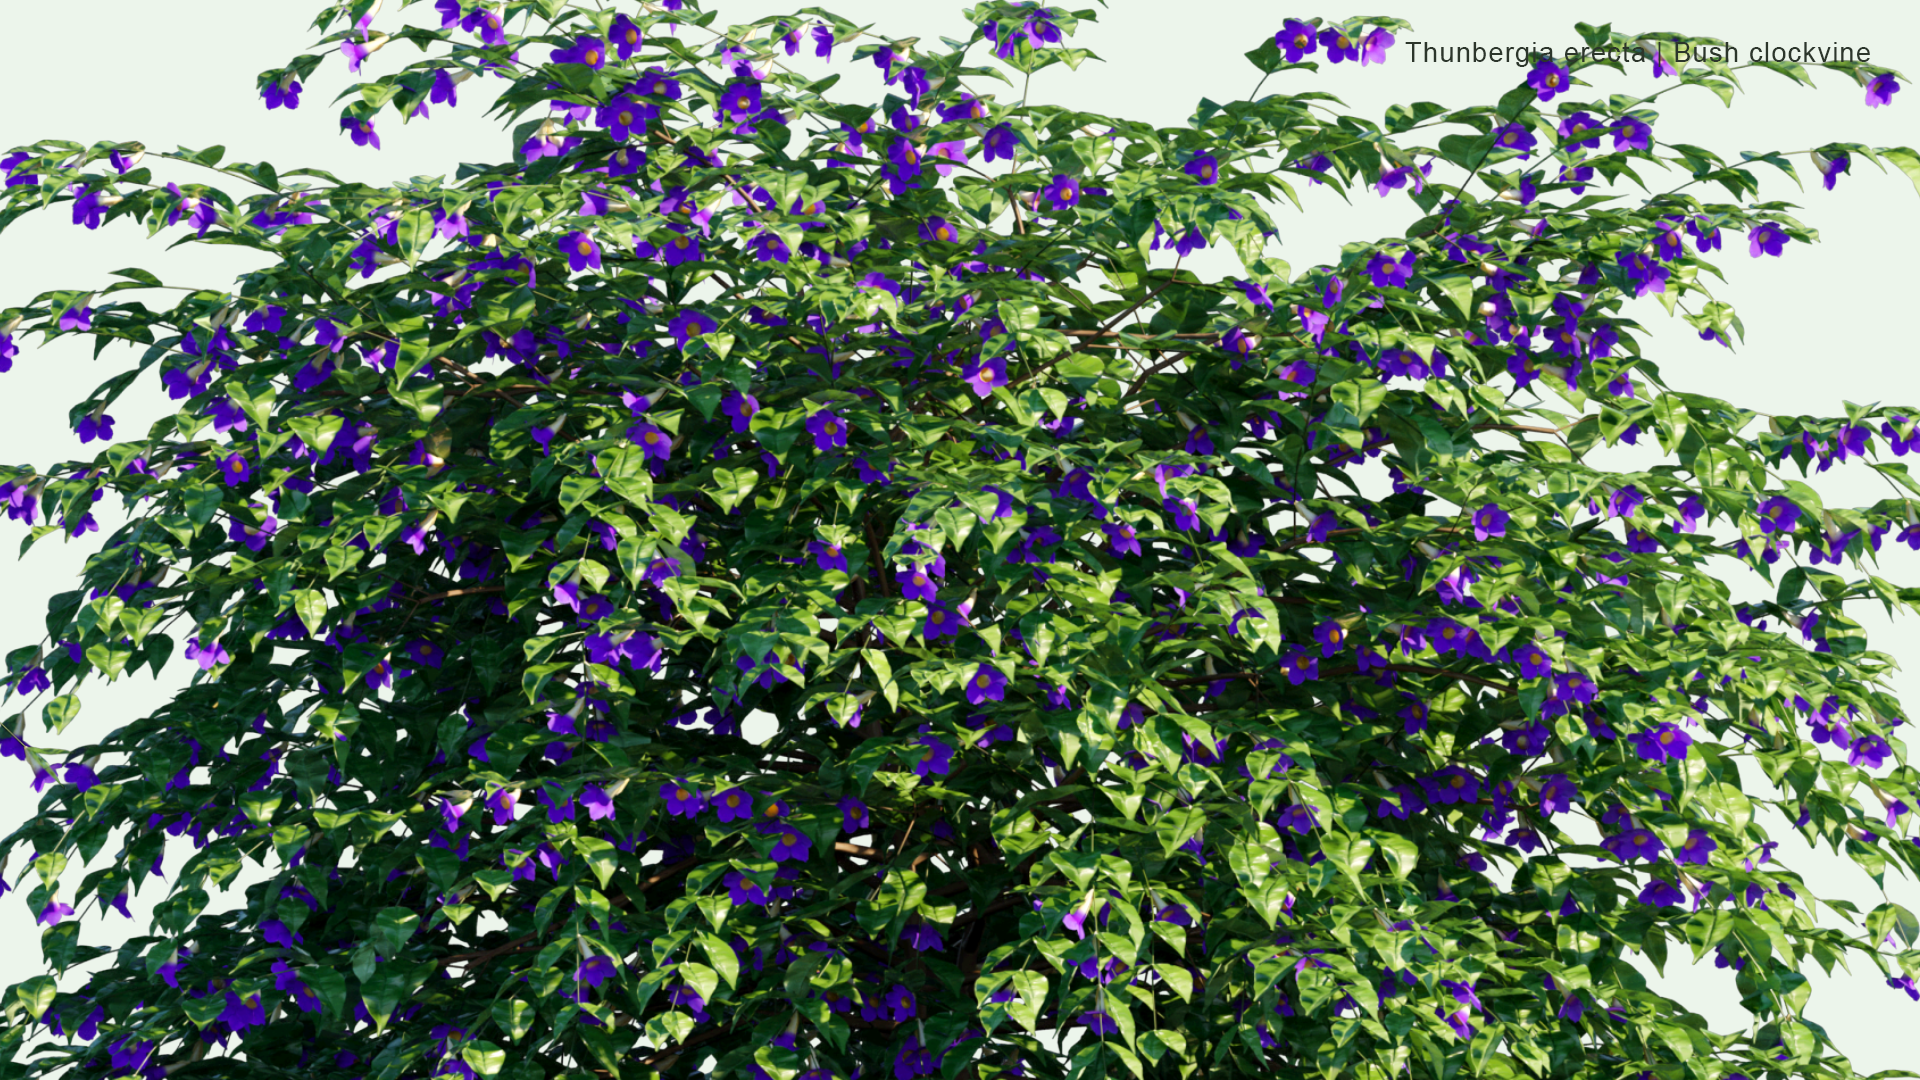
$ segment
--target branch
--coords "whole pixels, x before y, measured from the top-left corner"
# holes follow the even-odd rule
[[[527,943],[533,939],[534,934],[527,934],[492,949],[482,950],[451,954],[440,959],[438,963],[443,968],[452,964],[472,961],[468,966],[468,973],[499,956],[532,948]]]

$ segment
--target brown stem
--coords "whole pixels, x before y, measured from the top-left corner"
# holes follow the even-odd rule
[[[468,963],[468,975],[479,967],[500,956],[533,948],[528,944],[535,935],[528,934],[491,949],[452,954],[438,959],[439,966],[445,967],[455,963]]]

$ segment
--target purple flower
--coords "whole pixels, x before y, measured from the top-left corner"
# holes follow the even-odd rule
[[[843,449],[847,446],[847,425],[845,419],[828,410],[820,410],[811,415],[806,422],[806,430],[812,435],[816,450],[823,453]]]
[[[837,805],[843,815],[842,830],[851,835],[858,835],[866,831],[870,826],[867,806],[862,801],[852,795],[842,796]]]
[[[1184,173],[1195,178],[1200,186],[1212,186],[1217,184],[1219,176],[1218,160],[1214,155],[1202,153],[1196,156],[1183,167]],[[1306,38],[1311,42],[1311,33]]]
[[[678,347],[684,351],[691,338],[714,332],[718,329],[718,325],[713,319],[701,312],[689,309],[683,309],[669,322],[669,331]]]
[[[643,72],[632,88],[632,92],[644,96],[663,96],[670,100],[679,100],[681,96],[681,87],[679,81],[658,67],[654,65]]]
[[[1496,131],[1496,146],[1500,149],[1517,150],[1521,158],[1529,158],[1537,140],[1530,129],[1523,123],[1515,122],[1504,126]]]
[[[216,641],[207,646],[202,647],[199,637],[190,637],[188,646],[184,654],[186,659],[195,661],[202,671],[206,671],[223,664],[230,663],[232,658],[223,645]]]
[[[731,120],[741,120],[750,118],[761,111],[763,107],[761,84],[757,81],[731,83],[724,89],[719,100],[720,112]]]
[[[1538,100],[1542,102],[1549,101],[1570,88],[1571,78],[1569,71],[1555,63],[1550,57],[1542,56],[1535,64],[1527,77],[1526,84],[1534,89]]]
[[[1851,744],[1847,760],[1849,765],[1869,769],[1878,769],[1884,766],[1888,757],[1891,753],[1891,747],[1884,739],[1874,735],[1862,735]]]
[[[1057,208],[1075,207],[1081,196],[1082,190],[1078,178],[1062,175],[1056,175],[1043,191],[1043,198]]]
[[[753,799],[740,788],[734,788],[715,794],[711,804],[716,811],[719,820],[723,823],[747,820],[753,816]]]
[[[1343,30],[1337,27],[1328,27],[1320,31],[1318,38],[1319,44],[1325,47],[1329,62],[1335,64],[1350,60],[1357,60],[1359,56],[1357,42]]]
[[[1276,827],[1282,830],[1291,831],[1298,835],[1306,835],[1316,826],[1316,819],[1311,806],[1300,804],[1295,804],[1286,808],[1277,818]]]
[[[792,826],[779,823],[763,822],[758,829],[764,835],[770,835],[777,838],[768,856],[775,862],[805,861],[810,857],[811,840]]]
[[[643,422],[636,422],[627,429],[627,437],[641,448],[645,457],[662,461],[670,460],[672,449],[672,438],[653,425]]]
[[[1650,148],[1651,140],[1651,126],[1633,115],[1624,115],[1608,124],[1613,131],[1613,147],[1614,151],[1631,150],[1645,150]]]
[[[1671,883],[1659,878],[1652,878],[1640,893],[1637,899],[1641,904],[1657,907],[1672,906],[1684,904],[1686,900],[1685,894]]]
[[[1763,255],[1780,256],[1784,245],[1791,238],[1775,223],[1767,222],[1754,229],[1749,235],[1750,242],[1749,249],[1751,257],[1757,258]]]
[[[1387,50],[1397,42],[1395,36],[1383,28],[1375,28],[1362,40],[1360,48],[1360,62],[1363,67],[1372,64],[1384,64]]]
[[[914,764],[912,772],[924,778],[934,775],[946,775],[950,772],[951,760],[956,748],[934,735],[929,734],[920,736],[917,742],[928,749],[927,755]]]
[[[1322,657],[1331,657],[1341,649],[1345,640],[1345,630],[1338,621],[1326,620],[1317,625],[1313,632],[1314,639],[1322,645]]]
[[[580,801],[587,808],[591,820],[605,820],[615,817],[615,808],[610,794],[603,788],[596,784],[589,783],[584,788]]]
[[[1902,88],[1892,73],[1883,73],[1873,77],[1866,86],[1865,102],[1871,109],[1891,104],[1892,96]]]
[[[1665,845],[1651,831],[1644,829],[1632,829],[1621,834],[1605,839],[1601,846],[1622,863],[1636,859],[1655,860],[1665,851]]]
[[[1497,503],[1484,506],[1474,513],[1473,520],[1474,536],[1477,541],[1485,541],[1491,538],[1503,538],[1506,533],[1506,527],[1511,518]]]
[[[1832,191],[1839,176],[1850,171],[1850,156],[1841,152],[1828,159],[1815,154],[1814,160],[1822,175],[1825,190]]]
[[[1762,531],[1766,533],[1792,533],[1802,512],[1797,505],[1783,496],[1774,496],[1762,502],[1757,509],[1757,514]]]
[[[723,881],[729,891],[730,902],[737,906],[747,904],[766,905],[767,896],[759,884],[736,870],[725,874]]]
[[[1312,54],[1316,51],[1316,36],[1314,28],[1309,24],[1292,19],[1286,19],[1282,29],[1275,34],[1274,40],[1276,47],[1282,50],[1288,63],[1299,63],[1304,56]]]
[[[372,120],[341,117],[340,127],[349,130],[354,144],[363,147],[370,144],[376,150],[382,149],[379,139],[375,132]]]
[[[1687,840],[1674,849],[1673,856],[1677,863],[1700,865],[1708,865],[1711,853],[1717,849],[1717,843],[1703,831],[1691,830]]]
[[[750,395],[736,391],[731,393],[722,401],[721,412],[729,418],[736,433],[743,433],[749,430],[752,416],[759,410],[759,401]]]
[[[965,612],[954,611],[938,604],[929,604],[929,612],[922,626],[922,634],[926,641],[930,643],[943,637],[958,636],[960,630],[969,626],[969,621]]]
[[[1409,248],[1396,260],[1384,252],[1376,253],[1366,266],[1375,288],[1405,288],[1411,277],[1417,255]]]
[[[1540,809],[1543,814],[1550,814],[1564,812],[1571,808],[1573,800],[1577,793],[1576,787],[1565,775],[1556,773],[1549,776],[1542,786],[1540,793]]]
[[[1290,684],[1296,686],[1318,679],[1318,657],[1305,652],[1296,650],[1283,661],[1282,669]]]
[[[1003,160],[1012,161],[1019,139],[1010,125],[1003,123],[990,128],[982,137],[982,151],[985,161]]]
[[[1543,752],[1549,740],[1550,734],[1546,726],[1541,724],[1534,724],[1527,727],[1505,732],[1502,738],[1502,745],[1508,752],[1524,758],[1533,756]]]
[[[596,989],[605,981],[616,976],[618,970],[613,960],[603,955],[593,955],[577,966],[575,977],[576,982],[584,982]]]
[[[269,110],[284,106],[290,110],[297,109],[302,86],[297,79],[289,79],[284,83],[278,78],[269,80],[261,90],[261,95],[264,99]]]
[[[807,546],[807,552],[815,556],[817,568],[824,571],[836,570],[846,573],[849,569],[847,560],[843,550],[840,546],[812,540]]]
[[[681,781],[670,781],[662,784],[659,790],[660,796],[665,802],[670,815],[694,818],[706,807],[706,798],[694,788]]]
[[[82,444],[98,439],[104,441],[112,439],[114,419],[109,415],[102,413],[83,416],[74,429]]]
[[[605,129],[610,137],[619,142],[624,142],[632,136],[635,129],[643,126],[646,121],[653,119],[658,116],[658,107],[641,103],[626,97],[616,97],[598,109],[595,115],[595,123]]]
[[[606,44],[596,37],[583,36],[576,39],[572,47],[564,49],[554,49],[549,60],[554,63],[580,64],[598,70],[604,69],[606,60]]]
[[[1005,357],[994,357],[989,359],[978,360],[965,366],[962,375],[977,397],[984,399],[990,396],[995,388],[1007,386],[1009,381]]]
[[[1563,148],[1570,151],[1585,147],[1598,147],[1603,126],[1596,121],[1591,114],[1580,110],[1564,118],[1558,128],[1558,133],[1563,141]]]
[[[937,587],[924,569],[916,568],[909,571],[902,571],[897,574],[897,581],[903,598],[930,604],[935,603]]]
[[[1686,758],[1692,742],[1691,737],[1675,724],[1664,723],[1649,731],[1636,733],[1631,736],[1638,756],[1644,760],[1659,762],[1670,760],[1682,760]]]
[[[662,262],[669,267],[697,261],[701,258],[701,249],[698,239],[679,226],[673,226],[668,229],[670,235],[665,243],[660,245],[657,250]]]
[[[1471,803],[1479,800],[1480,784],[1478,778],[1457,766],[1447,766],[1429,778],[1423,778],[1421,782],[1429,802],[1438,805],[1448,805],[1458,803]]]
[[[982,705],[987,701],[1003,701],[1008,681],[1006,675],[990,664],[982,663],[973,675],[965,681],[965,697],[969,704],[976,706]]]
[[[629,59],[640,46],[643,39],[642,29],[625,14],[618,14],[612,22],[609,35],[609,43],[621,60]]]
[[[1526,678],[1537,678],[1549,675],[1552,671],[1551,658],[1539,644],[1530,642],[1517,648],[1513,654],[1514,660],[1519,664],[1521,677]]]
[[[566,253],[570,271],[577,272],[587,269],[600,271],[602,267],[600,250],[590,235],[582,231],[577,231],[565,235],[560,244],[560,249]]]
[[[1375,185],[1375,190],[1380,197],[1385,198],[1392,191],[1402,189],[1411,179],[1413,186],[1413,193],[1418,194],[1424,191],[1424,179],[1431,174],[1432,161],[1418,168],[1408,165],[1399,166],[1383,171]]]

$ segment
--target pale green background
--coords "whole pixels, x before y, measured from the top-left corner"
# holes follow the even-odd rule
[[[391,110],[377,118],[385,150],[356,149],[339,129],[330,99],[351,81],[336,53],[307,85],[300,110],[266,112],[254,90],[254,74],[287,61],[315,38],[306,27],[318,5],[300,0],[71,0],[59,3],[0,2],[0,150],[41,138],[141,140],[154,149],[227,145],[229,160],[269,161],[281,170],[310,165],[370,183],[452,173],[458,161],[499,161],[508,151],[506,134],[481,115],[504,82],[476,79],[461,86],[461,106],[402,127]],[[1777,413],[1838,413],[1842,400],[1920,403],[1915,363],[1913,242],[1920,234],[1920,200],[1907,180],[1858,163],[1836,192],[1801,192],[1767,172],[1767,197],[1801,201],[1801,219],[1822,232],[1821,245],[1789,244],[1785,258],[1751,262],[1735,238],[1720,258],[1730,280],[1717,294],[1740,307],[1750,341],[1735,354],[1702,344],[1649,299],[1635,313],[1658,328],[1650,350],[1675,385]],[[1197,0],[1173,4],[1119,0],[1073,42],[1104,57],[1076,72],[1055,68],[1034,79],[1031,99],[1176,125],[1203,95],[1222,101],[1249,93],[1259,74],[1241,58],[1290,15],[1341,18],[1361,9]],[[1689,3],[1403,5],[1418,30],[1402,37],[1444,44],[1578,44],[1571,24],[1581,18],[1632,32],[1671,30],[1736,40],[1871,45],[1876,62],[1920,73],[1920,6],[1890,4]],[[1696,143],[1731,156],[1742,150],[1800,150],[1831,140],[1920,145],[1920,90],[1900,93],[1893,108],[1865,109],[1860,88],[1823,71],[1817,93],[1757,71],[1732,111],[1702,90],[1662,98],[1661,139]],[[112,269],[140,265],[172,283],[221,288],[264,259],[243,249],[164,245],[186,232],[177,226],[151,242],[129,221],[88,233],[56,207],[0,234],[0,307],[23,304],[45,289],[102,287]],[[133,355],[125,349],[90,364],[88,345],[72,340],[42,350],[30,342],[0,384],[0,461],[45,464],[79,452],[65,409]],[[1343,66],[1270,79],[1266,90],[1328,89],[1376,120],[1388,104],[1430,99],[1452,107],[1493,101],[1521,77],[1512,65],[1414,66],[1398,47],[1385,67]],[[1920,1008],[1861,964],[1853,975],[1821,976],[1808,1016],[1826,1026],[1862,1070],[1920,1066],[1912,1035]],[[1297,268],[1334,258],[1339,242],[1395,235],[1417,214],[1409,200],[1360,194],[1351,208],[1323,187],[1306,193],[1307,214],[1280,212],[1280,254]],[[70,586],[88,545],[45,544],[20,564],[0,569],[0,648],[38,640],[45,596]],[[161,682],[139,676],[88,692],[86,712],[58,745],[83,742],[155,705],[192,670],[178,659]],[[958,4],[853,0],[828,7],[896,36],[965,36]],[[1667,982],[1722,1029],[1745,1026],[1729,974],[1675,957]],[[1789,838],[1781,853],[1822,893],[1872,907],[1879,891],[1849,863]],[[0,985],[38,970],[37,931],[22,901],[0,899]],[[1830,503],[1865,503],[1887,490],[1865,469],[1845,464],[1817,480]],[[35,812],[24,765],[0,761],[0,826]],[[1891,628],[1878,609],[1857,608],[1879,647],[1906,658],[1920,655],[1912,620]],[[151,382],[115,408],[123,438],[170,409]],[[840,49],[831,69],[847,73],[835,96],[877,100],[877,71],[848,65]],[[401,12],[391,1],[374,28],[391,30],[400,20],[438,25],[427,2]],[[1902,549],[1883,558],[1882,575],[1920,582],[1920,559]],[[414,46],[397,42],[368,62],[375,76],[417,59]],[[227,183],[204,170],[156,161],[156,179]],[[784,10],[774,4],[744,0],[716,5],[734,22]],[[1606,92],[1642,91],[1651,81],[1640,68],[1629,77],[1599,76]],[[1920,908],[1920,889],[1895,880],[1889,895]],[[1230,273],[1233,263],[1216,251],[1199,261],[1207,273]],[[154,307],[170,307],[178,293],[139,293]],[[130,924],[113,915],[103,932],[116,941]],[[159,894],[151,889],[134,903],[141,918]],[[101,940],[97,911],[88,917],[88,940]],[[101,504],[103,530],[120,519]],[[1757,585],[1740,579],[1739,595],[1756,595]],[[1920,700],[1910,676],[1897,686]]]

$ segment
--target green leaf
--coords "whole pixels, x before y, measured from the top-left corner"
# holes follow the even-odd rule
[[[403,946],[419,927],[420,916],[409,909],[398,907],[387,907],[377,912],[372,925],[372,942],[381,955],[391,960],[399,955]]]
[[[310,635],[318,638],[323,627],[329,606],[324,593],[316,589],[300,589],[293,593],[293,608]]]
[[[494,1001],[491,1007],[491,1015],[495,1021],[508,1036],[511,1042],[517,1044],[530,1032],[538,1014],[536,1008],[528,1002],[517,998]]]

